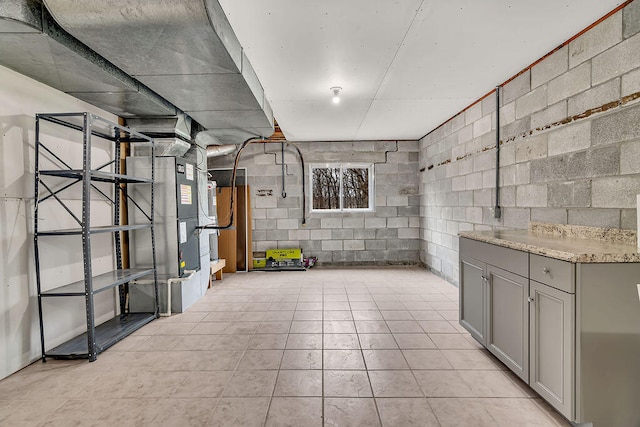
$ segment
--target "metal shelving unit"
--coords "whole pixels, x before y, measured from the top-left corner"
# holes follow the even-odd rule
[[[96,360],[98,354],[157,317],[159,312],[154,225],[154,190],[155,168],[152,160],[151,177],[135,177],[121,173],[121,147],[124,143],[149,145],[152,158],[155,158],[155,144],[151,138],[89,113],[36,114],[34,244],[35,260],[42,353],[43,362],[47,357],[60,358],[88,358],[90,362]],[[73,235],[80,236],[82,240],[83,280],[43,290],[43,278],[40,264],[42,259],[38,240]],[[55,298],[74,297],[85,297],[86,331],[70,340],[51,349],[47,349],[45,338],[45,323],[43,319],[43,298]],[[82,169],[74,168],[41,140],[41,122],[46,122],[82,133]],[[122,243],[122,233],[142,229],[151,229],[151,257],[148,267],[132,269],[123,268]],[[100,233],[112,233],[115,253],[115,270],[95,275],[92,271],[91,236]],[[131,313],[127,311],[126,296],[129,284],[140,278],[153,279],[155,305],[153,312]],[[57,230],[39,230],[39,206],[47,200],[57,202],[77,223],[79,227]],[[96,326],[94,306],[94,295],[117,287],[119,292],[119,311],[114,318]],[[92,196],[97,194],[112,204],[112,224],[91,227],[91,206]],[[92,151],[96,149],[92,144],[93,137],[112,142],[110,161],[92,168]],[[129,200],[133,206],[141,210],[148,222],[141,224],[123,224],[121,217],[121,198]],[[147,212],[128,196],[127,185],[149,185],[150,207]],[[76,185],[82,187],[82,203],[81,214],[74,213],[70,201],[60,197],[61,193]],[[113,184],[113,197],[98,187],[96,182]],[[40,169],[43,156],[58,169]],[[59,183],[65,179],[72,180],[64,184]],[[46,180],[55,180],[54,184]]]

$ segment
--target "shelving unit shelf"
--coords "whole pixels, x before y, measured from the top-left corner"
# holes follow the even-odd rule
[[[100,353],[141,327],[158,317],[159,312],[154,225],[154,196],[155,162],[151,162],[150,177],[130,176],[121,172],[121,156],[124,144],[143,144],[150,147],[151,157],[155,159],[155,144],[151,138],[92,114],[76,113],[36,114],[34,244],[37,289],[43,362],[47,357],[60,358],[86,358],[93,362]],[[81,235],[82,243],[83,279],[59,286],[52,287],[43,276],[41,262],[47,254],[41,253],[39,239]],[[43,298],[85,297],[86,332],[48,350],[45,338],[45,318],[43,314]],[[58,154],[43,141],[48,136],[41,132],[42,121],[81,133],[82,158],[82,168],[73,168],[63,157],[68,156],[72,142],[62,148],[57,140]],[[150,230],[150,258],[148,266],[132,269],[124,268],[122,241],[124,233],[142,229]],[[113,235],[112,241],[115,264],[115,270],[93,275],[91,236],[107,232]],[[153,283],[154,311],[142,313],[128,313],[126,294],[129,286],[135,286],[135,281],[143,278]],[[42,231],[38,211],[47,200],[50,204],[56,202],[77,222],[78,227]],[[94,295],[114,288],[118,288],[119,304],[115,317],[96,326]],[[108,200],[112,206],[112,219],[110,224],[91,225],[92,196]],[[142,210],[139,204],[130,198],[127,191],[127,185],[145,185],[149,187],[148,211]],[[126,215],[121,215],[121,205],[127,200],[141,211],[148,221],[140,224],[125,224]],[[74,213],[73,199],[62,199],[61,193],[75,186],[82,186],[81,213]],[[97,167],[92,167],[92,153],[100,149],[108,153],[109,161]],[[97,186],[96,182],[114,184],[112,197]],[[99,138],[102,145],[95,147],[91,138]],[[48,168],[40,170],[40,165],[46,160]],[[110,141],[111,145],[105,145],[104,141]],[[63,186],[59,183],[69,179]]]

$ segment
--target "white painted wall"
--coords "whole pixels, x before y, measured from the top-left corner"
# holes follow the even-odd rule
[[[118,117],[1,66],[0,67],[0,297],[0,379],[5,377],[38,359],[41,353],[39,334],[33,247],[34,141],[35,114],[49,112],[92,112],[114,122]],[[57,298],[46,302],[44,308],[48,346],[54,346],[82,332],[85,326],[83,298],[66,301]],[[81,252],[71,248],[80,246],[79,238],[49,238],[62,240],[45,242],[40,252],[47,251],[47,261],[43,267],[51,279],[43,288],[51,287],[52,281],[64,283],[81,278],[82,265]],[[93,240],[94,274],[110,270],[113,266],[114,260],[110,236],[101,236],[98,241]],[[98,323],[112,317],[116,303],[113,292],[104,292],[96,301]],[[49,203],[49,209],[41,210],[47,228],[60,228],[71,223]],[[108,221],[110,209],[101,208],[93,219],[97,221]],[[62,133],[56,131],[54,144],[63,149],[67,130]],[[75,150],[75,145],[68,145],[69,151],[76,161],[81,159],[81,150]],[[67,192],[66,199],[76,199],[78,193]],[[54,134],[49,129],[45,133]]]

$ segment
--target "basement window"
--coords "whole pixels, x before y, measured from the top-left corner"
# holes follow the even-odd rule
[[[311,179],[310,180],[312,200],[312,211],[373,211],[373,165],[351,164],[325,164],[323,165],[311,165],[310,170]]]

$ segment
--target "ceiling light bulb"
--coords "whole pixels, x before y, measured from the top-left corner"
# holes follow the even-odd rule
[[[340,103],[340,92],[342,88],[340,87],[333,87],[330,89],[333,93],[333,97],[332,99],[333,103],[337,104]]]

